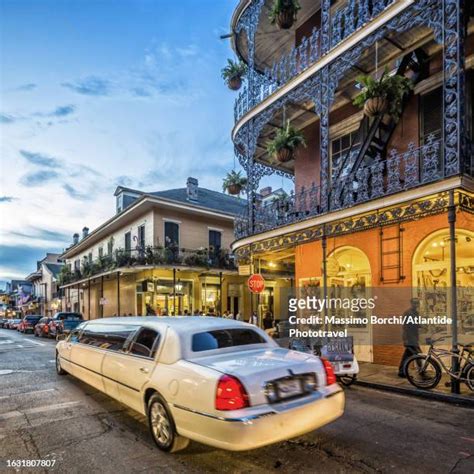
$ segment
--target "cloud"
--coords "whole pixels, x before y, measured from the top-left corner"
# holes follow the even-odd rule
[[[70,104],[68,105],[60,106],[56,107],[53,111],[49,112],[39,112],[32,114],[32,116],[41,117],[56,117],[60,118],[65,117],[74,113],[76,109],[75,105]]]
[[[37,84],[33,83],[29,83],[18,86],[16,89],[18,91],[29,91],[33,90],[37,88]]]
[[[131,187],[134,183],[134,180],[128,176],[122,175],[123,176],[119,176],[115,179],[117,186]]]
[[[97,96],[106,96],[110,94],[111,90],[111,84],[108,80],[95,76],[89,76],[89,77],[72,82],[66,82],[61,84],[62,86],[82,95]]]
[[[25,186],[32,187],[38,187],[43,185],[59,177],[59,175],[56,171],[46,170],[41,171],[28,173],[20,179],[20,183]]]
[[[17,237],[21,237],[26,239],[33,240],[50,241],[54,242],[67,243],[70,239],[69,235],[65,233],[37,227],[31,226],[27,228],[28,232],[10,231],[9,234]]]
[[[5,114],[1,113],[3,114],[0,114],[0,123],[7,124],[15,122],[16,119],[13,116]]]
[[[0,203],[4,203],[11,202],[16,199],[12,196],[0,196]]]
[[[60,162],[56,158],[43,154],[36,152],[31,152],[24,150],[20,150],[20,153],[26,160],[35,165],[42,166],[48,168],[57,168],[61,166]]]
[[[90,200],[94,197],[91,194],[83,193],[77,190],[77,189],[67,183],[62,186],[63,188],[70,197],[77,200],[84,201]]]

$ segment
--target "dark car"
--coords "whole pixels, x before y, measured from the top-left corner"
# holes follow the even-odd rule
[[[9,320],[8,318],[2,318],[4,319],[0,319],[0,328],[6,328],[6,324],[10,321]]]
[[[48,337],[49,335],[49,325],[52,320],[52,317],[42,317],[38,322],[35,327],[34,330],[34,336],[37,337]]]
[[[23,319],[19,325],[18,329],[21,333],[34,332],[34,329],[36,325],[41,318],[43,316],[39,315],[28,315],[23,318]]]
[[[83,321],[83,317],[81,313],[73,312],[60,312],[55,314],[49,324],[49,337],[56,338],[57,334],[68,333],[72,330],[79,324]]]

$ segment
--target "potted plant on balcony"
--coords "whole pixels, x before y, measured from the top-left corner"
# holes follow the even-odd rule
[[[247,179],[243,176],[242,177],[241,170],[237,172],[233,170],[227,174],[223,181],[223,192],[227,191],[231,195],[240,195],[240,194],[247,183]]]
[[[297,13],[301,6],[297,0],[274,0],[270,13],[269,18],[271,23],[275,25],[275,22],[280,29],[288,29],[292,27],[297,18]]]
[[[364,87],[363,91],[357,95],[353,102],[356,105],[364,108],[364,113],[369,117],[386,114],[387,113],[396,120],[400,117],[402,110],[402,104],[404,96],[413,88],[413,84],[410,79],[401,75],[389,75],[387,68],[378,80],[369,75],[364,75],[358,76],[357,80],[360,86]]]
[[[239,90],[242,84],[242,78],[247,74],[247,68],[246,64],[241,61],[237,62],[230,59],[227,60],[228,63],[227,66],[222,69],[221,73],[223,78],[226,82],[229,88],[234,91]]]
[[[293,159],[295,151],[301,146],[306,147],[306,140],[302,132],[299,131],[291,125],[290,121],[288,119],[286,126],[278,130],[274,139],[269,142],[267,146],[267,152],[275,158],[281,163],[287,162]]]

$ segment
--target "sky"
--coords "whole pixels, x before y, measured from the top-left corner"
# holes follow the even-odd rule
[[[233,121],[233,103],[236,95],[226,88],[219,73],[227,58],[233,56],[229,40],[221,40],[219,36],[228,32],[235,0],[0,0],[1,35],[0,84],[0,281],[24,277],[35,269],[36,263],[47,251],[60,252],[72,242],[72,234],[87,226],[92,230],[113,214],[115,209],[113,193],[117,185],[152,191],[184,186],[188,175],[198,178],[200,186],[220,190],[225,173],[234,167],[233,148],[230,137]]]

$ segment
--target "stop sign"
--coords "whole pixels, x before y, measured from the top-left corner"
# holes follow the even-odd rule
[[[248,282],[248,287],[252,293],[262,293],[265,288],[265,281],[261,274],[254,274],[249,277],[247,284]]]

